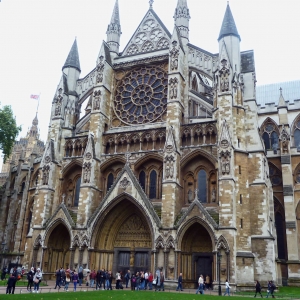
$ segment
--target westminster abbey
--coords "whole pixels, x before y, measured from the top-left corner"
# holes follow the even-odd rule
[[[179,273],[183,273],[184,288],[194,287],[200,274],[209,275],[214,283],[228,279],[232,286],[247,287],[257,280],[263,283],[273,279],[278,285],[300,285],[300,100],[284,98],[288,88],[277,89],[277,96],[268,103],[256,85],[254,51],[240,51],[240,36],[228,3],[225,13],[218,38],[219,53],[213,54],[189,42],[190,13],[187,0],[178,0],[174,15],[174,27],[169,31],[155,12],[152,1],[141,22],[122,52],[120,48],[121,29],[118,0],[116,1],[107,30],[107,41],[102,43],[95,68],[82,79],[76,39],[65,62],[56,92],[53,98],[48,137],[44,144],[39,138],[37,116],[26,136],[16,143],[12,155],[4,166],[0,178],[2,185],[0,192],[0,252],[1,266],[16,262],[27,269],[32,266],[41,267],[44,277],[51,276],[58,267],[71,268],[109,269],[115,274],[117,270],[146,271],[163,270],[166,285],[175,286]]]

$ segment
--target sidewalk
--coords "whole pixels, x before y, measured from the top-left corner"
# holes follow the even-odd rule
[[[49,285],[40,287],[39,292],[42,293],[66,293],[63,286],[58,290],[59,289],[54,289],[55,285],[55,281],[54,280],[50,280],[46,282]],[[196,289],[186,289],[183,291],[177,291],[173,289],[170,289],[166,288],[164,292],[163,291],[157,292],[159,293],[167,293],[169,292],[176,293],[196,294]],[[91,288],[84,285],[80,286],[77,285],[77,292],[84,291],[90,291],[100,292],[103,290],[98,290],[96,291],[95,288]],[[28,294],[31,292],[28,292],[26,286],[22,287],[16,287],[15,290],[15,294]],[[212,295],[217,295],[217,291],[207,290],[206,289],[205,294]],[[2,286],[0,288],[0,294],[5,294],[6,292],[6,287]],[[113,285],[113,290],[117,292],[120,291],[131,291],[131,288],[125,288],[122,290],[116,290],[114,289],[115,285]],[[73,283],[69,283],[69,289],[68,293],[73,292]],[[147,290],[143,291],[141,290],[137,292],[154,292],[154,290],[151,291]],[[103,292],[105,292],[104,289]]]

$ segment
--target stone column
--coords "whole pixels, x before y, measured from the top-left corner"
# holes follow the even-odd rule
[[[74,262],[75,250],[74,248],[70,248],[70,258],[69,267],[72,271],[74,268]]]

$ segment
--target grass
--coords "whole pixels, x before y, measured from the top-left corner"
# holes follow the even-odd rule
[[[291,298],[289,299],[295,298],[300,299],[300,287],[294,287],[286,286],[284,287],[279,287],[279,289],[276,289],[274,293],[275,297],[278,298]],[[243,296],[251,296],[253,297],[255,293],[255,289],[253,287],[253,292],[245,291],[241,291],[236,293],[236,295]],[[264,291],[263,289],[262,294],[265,297],[267,293],[265,289]],[[257,294],[257,298],[260,298],[260,296],[261,295]]]
[[[26,275],[24,279],[23,278],[17,281],[16,283],[16,287],[27,287],[28,282],[26,278],[25,280],[26,277]],[[6,288],[7,283],[7,279],[6,279],[2,281],[0,281],[0,287],[1,287],[5,286]],[[42,283],[41,281],[40,286],[46,286],[46,285],[43,281]]]
[[[25,299],[30,300],[97,300],[101,299],[106,300],[142,300],[140,299],[155,300],[195,300],[200,298],[203,300],[214,300],[220,299],[220,296],[208,295],[194,295],[195,291],[192,289],[190,294],[186,293],[170,292],[169,291],[163,292],[137,291],[115,291],[117,290],[109,291],[93,291],[89,292],[79,291],[75,293],[71,291],[69,292],[57,292],[49,293],[49,288],[43,288],[41,294],[31,294],[27,293],[21,294],[18,293],[16,299],[21,300]],[[300,288],[292,287],[280,288],[280,292],[275,294],[276,298],[292,300],[290,299],[300,299]],[[235,300],[246,300],[252,298],[253,300],[254,293],[247,292],[239,295],[235,294],[234,297]],[[6,299],[13,296],[0,294],[0,299]],[[263,293],[264,298],[267,293]]]

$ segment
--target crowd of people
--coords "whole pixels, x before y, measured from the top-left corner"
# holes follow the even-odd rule
[[[163,291],[165,290],[164,283],[165,280],[163,272],[159,269],[153,274],[149,271],[140,271],[132,274],[129,269],[124,275],[122,271],[118,271],[114,276],[112,271],[103,269],[97,271],[95,270],[83,269],[83,267],[79,266],[77,273],[75,269],[73,270],[60,268],[55,271],[55,285],[54,289],[59,289],[63,286],[65,291],[69,291],[69,284],[73,283],[73,291],[77,291],[77,286],[85,285],[96,290],[112,290],[113,288],[112,283],[115,278],[115,289],[124,289],[123,285],[124,283],[126,288],[131,288],[132,291],[146,290]],[[7,273],[8,275],[6,294],[14,294],[16,283],[25,273],[24,268],[12,268],[9,272],[6,266],[2,269],[1,280],[5,280]],[[27,273],[27,291],[37,293],[39,292],[39,286],[42,279],[42,273],[40,269],[32,267]],[[212,288],[210,276],[206,274],[205,278],[201,273],[198,280],[198,286],[196,293],[204,294],[204,290]],[[276,287],[273,281],[268,281],[267,298],[271,295],[275,299],[274,292]],[[176,291],[183,291],[183,277],[181,272],[178,277],[178,283]],[[263,298],[261,291],[261,284],[256,279],[255,284],[255,298],[258,294]],[[225,285],[225,291],[224,296],[230,296],[230,288],[229,282],[226,278]]]

